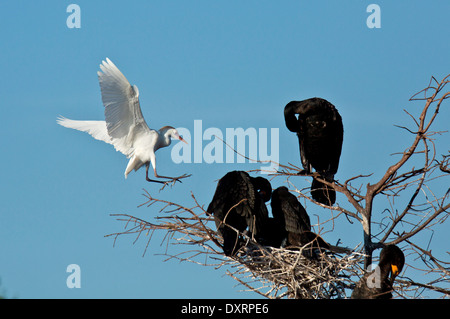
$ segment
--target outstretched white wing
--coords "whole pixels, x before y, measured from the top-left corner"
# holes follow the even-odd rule
[[[57,123],[67,128],[70,128],[85,132],[86,132],[95,138],[95,139],[103,141],[110,144],[113,144],[111,138],[108,134],[105,121],[86,121],[72,120],[61,116],[57,119]]]
[[[150,131],[144,119],[140,108],[139,99],[139,92],[137,86],[131,86],[129,82],[116,66],[107,58],[100,66],[102,72],[98,71],[98,76],[101,90],[102,100],[105,107],[105,116],[107,132],[111,138],[111,142],[117,150],[130,157],[134,150],[133,142],[137,135]]]

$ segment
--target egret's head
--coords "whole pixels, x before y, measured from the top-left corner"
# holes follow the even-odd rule
[[[171,137],[173,139],[177,139],[187,144],[188,144],[186,140],[184,140],[182,136],[180,136],[178,132],[174,127],[170,126],[164,126],[159,130],[163,135]]]

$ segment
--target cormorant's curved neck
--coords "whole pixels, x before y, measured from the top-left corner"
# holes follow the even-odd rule
[[[255,187],[259,192],[262,197],[265,203],[266,202],[270,200],[272,192],[272,188],[270,182],[266,179],[262,177],[255,177],[257,178],[252,178],[252,182]]]
[[[298,120],[296,116],[296,112],[297,102],[291,101],[293,102],[288,103],[285,108],[284,110],[284,114],[286,126],[291,132],[297,132],[298,130]]]

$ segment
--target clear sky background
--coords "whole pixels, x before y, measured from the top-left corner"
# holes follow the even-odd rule
[[[219,270],[188,263],[163,262],[161,236],[156,234],[144,258],[145,238],[133,245],[134,238],[120,237],[113,248],[113,239],[103,236],[122,230],[124,225],[111,217],[111,213],[127,213],[151,220],[157,211],[137,205],[144,203],[143,188],[160,198],[191,206],[190,191],[194,192],[200,202],[207,206],[213,195],[216,180],[230,170],[259,168],[259,164],[176,164],[171,161],[171,147],[157,151],[158,173],[175,176],[190,172],[193,176],[175,187],[158,192],[159,185],[146,183],[144,170],[122,177],[128,160],[109,145],[95,140],[87,134],[64,128],[55,123],[59,114],[74,119],[103,120],[103,109],[97,75],[101,61],[108,56],[140,91],[141,108],[149,126],[157,129],[165,125],[193,129],[194,120],[202,120],[204,128],[279,128],[280,140],[280,162],[300,164],[297,137],[284,126],[283,108],[290,101],[318,96],[333,102],[343,117],[345,132],[340,168],[336,178],[342,180],[360,174],[374,173],[377,178],[394,159],[390,154],[403,150],[412,139],[407,133],[393,126],[412,124],[403,109],[418,112],[423,104],[408,102],[410,96],[426,86],[432,74],[438,79],[450,73],[450,33],[448,21],[450,1],[109,1],[59,1],[4,1],[0,2],[0,103],[2,111],[1,139],[0,294],[20,298],[236,298],[259,297],[252,293],[240,292],[234,281]],[[327,238],[333,243],[340,238],[346,246],[354,247],[363,240],[360,225],[350,225],[345,219]],[[366,26],[367,5],[377,3],[381,9],[381,29],[371,29]],[[66,7],[73,2],[81,7],[81,29],[68,29]],[[68,289],[66,266],[77,263],[81,268],[81,289]],[[448,251],[448,224],[435,235],[434,253]],[[434,130],[448,130],[449,111],[447,103]],[[449,134],[444,134],[437,145],[442,154],[450,144]],[[298,187],[307,187],[309,179],[298,178]],[[314,220],[314,205],[306,207]],[[276,179],[273,186],[280,186],[284,180]]]

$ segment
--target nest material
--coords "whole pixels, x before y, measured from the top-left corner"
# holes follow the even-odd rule
[[[322,299],[346,298],[346,288],[351,288],[353,284],[351,278],[355,273],[362,256],[359,252],[349,254],[339,255],[323,250],[315,249],[311,250],[309,247],[281,248],[265,247],[253,242],[248,242],[233,259],[236,263],[234,272],[227,272],[230,276],[251,290],[270,298]]]
[[[177,204],[152,198],[149,193],[145,193],[149,200],[145,203],[149,206],[158,203],[164,206],[159,210],[164,215],[155,217],[155,224],[127,214],[114,214],[119,220],[125,222],[125,231],[108,235],[116,238],[120,235],[129,234],[136,234],[136,242],[143,234],[148,235],[147,250],[154,231],[161,230],[165,233],[163,239],[166,243],[165,261],[176,259],[218,268],[227,267],[226,273],[249,290],[270,298],[346,298],[345,289],[352,286],[352,276],[360,274],[359,265],[363,255],[355,251],[349,254],[335,254],[328,251],[303,247],[292,249],[262,246],[244,234],[240,235],[246,242],[233,257],[224,256],[222,248],[222,239],[215,229],[214,221],[194,199],[196,206],[192,208],[187,208]],[[181,251],[175,254],[169,253],[169,244],[182,245]]]

